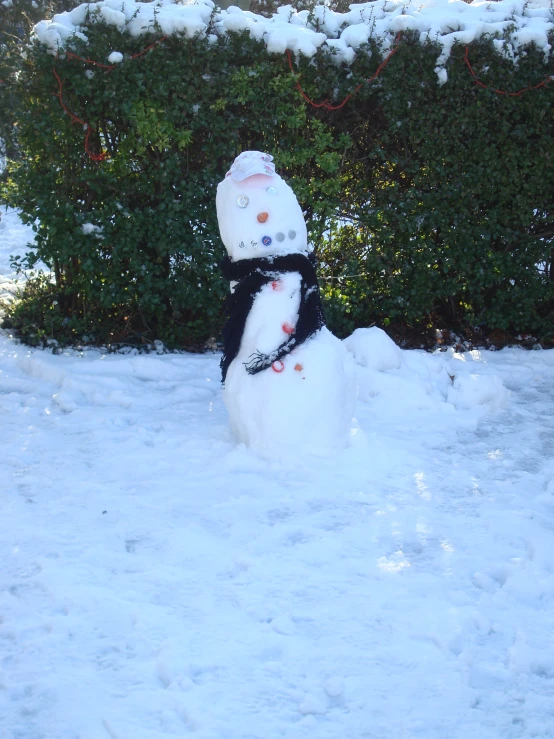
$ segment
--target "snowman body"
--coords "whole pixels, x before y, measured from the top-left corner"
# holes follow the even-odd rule
[[[296,271],[271,272],[272,259],[277,256],[308,253],[306,225],[300,207],[292,190],[277,174],[259,170],[268,167],[272,157],[258,152],[246,152],[234,161],[247,170],[247,176],[236,179],[231,174],[218,187],[216,204],[221,235],[231,262],[261,258],[267,260],[270,277],[255,295],[244,325],[238,350],[226,371],[223,394],[233,432],[239,441],[268,456],[309,453],[328,454],[348,444],[356,396],[355,370],[353,361],[343,344],[323,325],[304,341],[261,371],[250,373],[252,358],[261,355],[268,357],[294,334],[302,308],[302,275]]]

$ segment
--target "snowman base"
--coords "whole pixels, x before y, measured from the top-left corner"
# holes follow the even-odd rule
[[[240,361],[235,360],[229,368],[223,392],[223,398],[229,414],[231,427],[238,440],[266,457],[287,457],[307,454],[327,456],[346,447],[350,440],[352,415],[354,411],[355,395],[351,390],[355,384],[355,369],[351,356],[340,341],[324,326],[315,335],[270,368],[253,375],[248,374]]]

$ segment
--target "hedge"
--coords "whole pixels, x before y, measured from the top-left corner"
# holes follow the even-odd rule
[[[361,84],[375,72],[383,57],[379,40],[372,37],[348,67],[321,50],[310,59],[283,56],[268,53],[264,43],[239,32],[205,38],[163,37],[160,29],[138,39],[98,20],[87,28],[87,42],[74,38],[71,55],[53,56],[38,42],[28,48],[21,74],[10,81],[20,100],[18,134],[24,160],[13,163],[1,195],[37,233],[23,268],[42,260],[52,269],[53,279],[36,278],[7,319],[28,342],[150,343],[159,338],[169,347],[199,348],[218,337],[222,322],[221,305],[228,288],[217,267],[223,253],[215,213],[215,187],[236,155],[247,148],[269,151],[297,194],[306,215],[310,237],[319,257],[321,282],[331,328],[342,337],[358,326],[399,322],[411,326],[434,325],[532,332],[545,338],[554,330],[552,89],[548,84],[517,96],[500,95],[490,87],[514,93],[553,74],[552,54],[529,45],[516,64],[501,55],[493,39],[483,38],[465,46],[455,45],[445,65],[449,82],[437,84],[438,44],[407,31],[374,83]],[[308,98],[339,103],[361,83],[360,89],[338,110],[315,107],[299,94],[297,82]],[[115,47],[125,59],[108,70],[90,61],[105,62]],[[476,85],[469,71],[468,60],[490,89]]]

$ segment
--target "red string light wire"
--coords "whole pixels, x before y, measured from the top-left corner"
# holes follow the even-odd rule
[[[370,83],[376,79],[391,58],[397,50],[399,45],[401,34],[398,34],[395,40],[395,44],[387,56],[379,66],[373,76],[359,85],[337,105],[331,105],[326,99],[319,103],[314,102],[304,91],[299,81],[296,82],[296,86],[304,100],[310,104],[313,108],[325,108],[326,110],[333,111],[340,109],[347,103],[349,99],[359,91],[363,85]],[[476,84],[484,89],[488,89],[500,95],[504,95],[512,97],[517,97],[528,91],[544,87],[553,81],[553,77],[549,76],[536,85],[530,85],[516,92],[510,92],[494,88],[485,84],[479,80],[469,61],[469,47],[466,45],[464,60]],[[290,49],[286,51],[291,74],[295,74]]]
[[[89,59],[85,59],[71,52],[67,51],[65,53],[66,58],[70,60],[77,60],[87,64],[90,64],[105,69],[106,71],[110,71],[118,65],[106,65],[96,61]]]
[[[373,76],[361,83],[338,104],[334,105],[329,104],[328,99],[318,103],[314,102],[304,91],[299,81],[296,82],[296,86],[304,100],[315,108],[324,108],[330,111],[335,111],[341,109],[348,101],[355,94],[366,84],[370,83],[376,79],[382,71],[390,59],[397,51],[402,34],[398,34],[395,40],[395,44],[389,53],[378,67]],[[291,73],[295,74],[290,50],[288,48],[286,52]]]
[[[63,100],[63,83],[54,66],[53,71],[58,83],[59,89],[58,93],[54,93],[58,98],[63,109],[67,115],[69,115],[73,123],[78,123],[86,127],[85,146],[85,150],[91,160],[96,162],[103,161],[107,156],[107,152],[101,152],[96,154],[91,151],[89,143],[90,135],[96,131],[93,128],[83,120],[79,118],[69,111]]]
[[[159,39],[151,44],[147,47],[141,51],[131,56],[130,59],[131,60],[137,59],[145,54],[151,49],[153,48],[167,39],[167,36],[164,36]]]
[[[114,69],[118,64],[107,65],[90,59],[85,59],[67,50],[64,55],[69,59],[77,60],[87,64],[95,65],[104,69],[108,72]],[[163,36],[151,44],[141,51],[131,56],[129,60],[134,60],[140,57],[159,44],[166,40],[167,36]]]
[[[326,99],[318,103],[314,102],[304,91],[298,79],[296,82],[296,86],[304,100],[315,108],[323,108],[329,111],[335,111],[341,109],[364,85],[372,82],[378,77],[397,50],[401,39],[401,33],[395,37],[395,43],[393,47],[378,67],[373,76],[361,83],[338,104],[333,105]],[[54,66],[53,71],[58,83],[58,92],[54,93],[66,114],[70,116],[73,123],[78,123],[86,127],[87,132],[85,138],[85,150],[91,160],[98,162],[105,160],[108,156],[108,152],[93,153],[90,148],[89,142],[91,134],[95,133],[95,129],[69,111],[63,100],[63,83]],[[482,88],[491,90],[497,94],[513,97],[520,96],[525,92],[547,86],[554,78],[548,77],[536,85],[530,85],[516,92],[510,92],[494,88],[485,84],[479,80],[469,60],[469,47],[466,45],[464,60],[475,83]],[[86,59],[68,51],[64,53],[67,59],[80,61],[86,64],[90,64],[104,69],[107,73],[113,70],[119,64],[107,65],[90,59]],[[166,40],[167,36],[163,36],[139,52],[131,56],[129,60],[131,61],[141,57],[154,47]],[[295,75],[291,52],[287,48],[286,53],[291,73]]]
[[[73,123],[77,123],[86,127],[85,146],[85,151],[91,160],[97,162],[103,161],[108,157],[108,153],[103,151],[99,153],[92,152],[90,148],[90,138],[91,134],[95,133],[95,129],[89,125],[86,121],[82,120],[69,111],[63,100],[63,83],[54,66],[53,71],[58,83],[58,92],[53,94],[59,99],[61,106],[67,115],[69,115]],[[91,59],[85,59],[71,52],[67,51],[65,55],[68,60],[76,60],[102,68],[108,73],[118,66],[117,64],[110,65],[106,65]],[[164,36],[151,44],[141,51],[131,56],[129,60],[134,60],[144,55],[150,50],[165,40],[168,36]]]
[[[469,47],[466,45],[464,60],[476,84],[484,89],[488,89],[500,95],[505,95],[511,97],[517,97],[521,95],[525,92],[547,86],[552,81],[552,77],[547,77],[541,82],[535,85],[530,85],[516,92],[510,92],[496,89],[481,82],[474,71],[469,60]]]

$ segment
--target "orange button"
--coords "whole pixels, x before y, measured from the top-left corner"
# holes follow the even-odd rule
[[[294,370],[298,371],[302,371],[303,370],[303,366],[301,364],[297,363],[294,368]]]
[[[257,217],[258,222],[263,223],[264,223],[268,220],[269,214],[266,212],[261,212],[263,213],[259,213]]]

